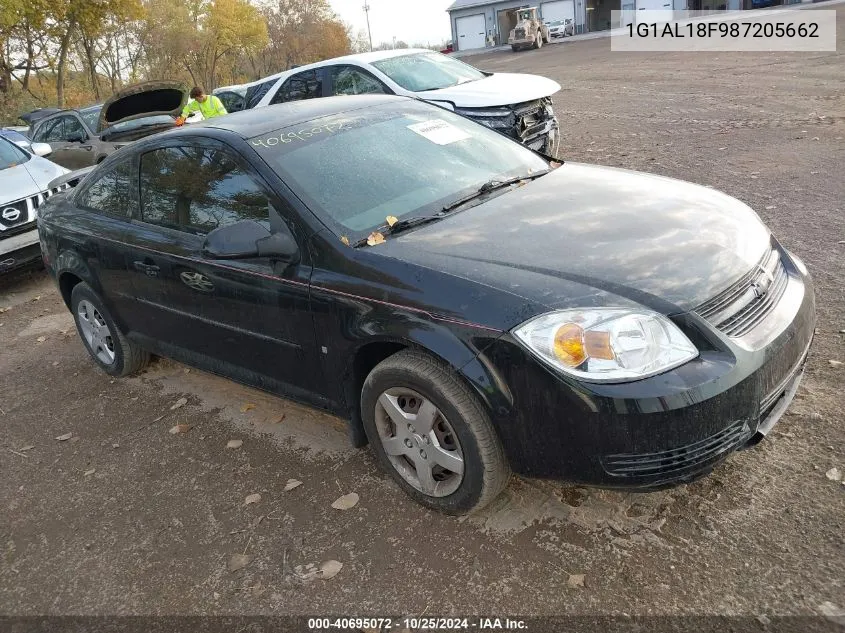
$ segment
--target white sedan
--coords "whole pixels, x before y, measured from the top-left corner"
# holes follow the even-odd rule
[[[5,273],[39,260],[41,256],[40,244],[36,226],[37,210],[49,197],[68,185],[50,189],[49,184],[52,180],[68,172],[68,170],[41,157],[53,151],[48,143],[31,143],[31,153],[0,136],[0,273]]]
[[[254,107],[336,95],[393,94],[418,98],[454,111],[511,137],[534,149],[554,153],[559,125],[552,108],[552,96],[562,88],[557,82],[537,75],[484,72],[452,57],[424,49],[400,49],[359,54],[336,58],[296,68],[255,84],[263,95]]]

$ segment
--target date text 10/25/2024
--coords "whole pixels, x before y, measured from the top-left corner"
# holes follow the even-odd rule
[[[411,631],[424,630],[428,631],[469,630],[527,630],[527,623],[520,619],[492,617],[457,618],[427,617],[407,617],[403,618],[308,618],[308,630],[316,632],[337,630],[374,631],[404,630]]]

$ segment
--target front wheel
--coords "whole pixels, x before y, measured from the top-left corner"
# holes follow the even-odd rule
[[[406,493],[421,504],[447,514],[458,515],[476,511],[494,500],[507,484],[510,472],[501,444],[485,410],[473,393],[448,366],[427,354],[406,349],[383,361],[369,375],[362,390],[361,411],[366,434],[380,464]]]
[[[126,376],[143,368],[149,361],[149,354],[123,336],[100,298],[93,289],[84,282],[79,282],[73,289],[71,296],[71,308],[79,335],[92,358],[105,372],[113,376]]]
[[[543,42],[543,38],[542,33],[538,33],[535,41],[534,48],[538,49],[542,48]]]

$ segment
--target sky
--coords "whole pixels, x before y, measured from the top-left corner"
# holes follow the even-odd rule
[[[394,36],[410,45],[416,42],[424,44],[430,41],[433,45],[451,39],[449,18],[445,9],[452,4],[453,0],[365,0],[371,6],[369,13],[373,44],[377,45],[381,42],[392,42]],[[330,0],[331,6],[343,21],[353,25],[353,32],[367,28],[365,12],[363,10],[364,0]]]

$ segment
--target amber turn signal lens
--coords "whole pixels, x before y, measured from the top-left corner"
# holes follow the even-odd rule
[[[554,343],[554,351],[555,355],[560,362],[570,367],[578,367],[586,360],[587,356],[584,340],[584,330],[578,325],[571,323],[567,323],[560,327],[555,334]]]

